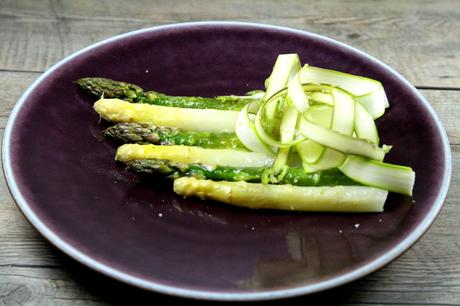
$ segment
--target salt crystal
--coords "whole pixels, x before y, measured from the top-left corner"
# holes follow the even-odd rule
[[[378,222],[382,222],[382,219],[378,219]]]
[[[145,73],[149,73],[149,70],[147,69],[146,68]]]
[[[158,216],[161,217],[164,215],[162,213],[158,213]]]
[[[339,230],[339,234],[342,234],[343,231],[341,230]]]
[[[251,226],[251,230],[255,230],[255,229],[254,225],[252,228]]]
[[[354,224],[355,229],[356,228],[359,228],[360,224],[356,223],[358,224]]]

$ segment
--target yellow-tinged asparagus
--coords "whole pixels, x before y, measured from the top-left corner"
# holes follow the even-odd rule
[[[159,126],[179,128],[183,130],[190,131],[221,132],[235,132],[235,127],[236,119],[238,115],[237,111],[206,109],[200,109],[180,108],[128,102],[118,99],[100,99],[94,103],[94,110],[103,118],[109,121],[118,122],[133,122],[151,124]]]
[[[252,209],[276,209],[280,210],[349,212],[382,212],[389,191],[376,188],[363,186],[306,187],[302,187],[289,185],[277,185],[241,182],[233,182],[205,180],[198,179],[191,177],[182,177],[174,180],[174,192],[185,197],[198,197],[204,200],[214,200]]]
[[[173,161],[183,163],[198,163],[212,166],[249,167],[265,167],[270,166],[273,162],[273,157],[260,153],[229,149],[208,149],[197,147],[185,146],[179,145],[165,146],[149,144],[145,145],[133,144],[126,144],[118,147],[115,159],[124,163],[134,160],[149,159],[160,159]]]

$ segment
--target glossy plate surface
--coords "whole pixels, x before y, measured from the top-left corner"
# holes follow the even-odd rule
[[[56,246],[77,260],[109,276],[143,288],[181,296],[223,300],[252,300],[277,298],[310,293],[334,287],[363,276],[385,265],[410,247],[431,224],[442,206],[450,182],[451,160],[446,134],[431,107],[413,87],[392,69],[358,50],[314,34],[278,27],[243,23],[205,22],[173,25],[141,30],[112,38],[84,49],[58,63],[37,80],[26,92],[12,111],[4,136],[3,157],[6,178],[13,196],[28,220]],[[412,166],[417,175],[413,198],[390,194],[382,214],[336,214],[253,211],[195,199],[183,199],[173,193],[171,181],[140,181],[114,162],[115,144],[101,138],[98,115],[92,110],[93,98],[80,91],[72,81],[85,76],[100,76],[138,84],[144,88],[176,95],[200,95],[241,94],[249,90],[262,88],[278,53],[299,52],[302,62],[378,79],[384,84],[391,106],[378,122],[382,143],[395,145],[386,161]]]

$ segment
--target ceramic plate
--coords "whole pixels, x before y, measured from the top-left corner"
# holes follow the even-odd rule
[[[114,37],[81,50],[58,63],[41,76],[24,94],[11,113],[4,136],[3,149],[3,165],[10,190],[19,207],[29,221],[54,245],[83,264],[121,281],[150,290],[187,297],[222,300],[256,300],[278,298],[317,292],[355,280],[385,265],[408,249],[427,229],[440,210],[450,182],[451,160],[446,133],[430,105],[403,77],[381,62],[349,46],[315,34],[280,27],[232,22],[205,22],[171,25],[145,29]],[[261,89],[278,53],[299,53],[302,62],[377,79],[384,84],[391,106],[378,122],[382,143],[395,145],[385,160],[413,167],[417,175],[413,198],[392,194],[388,198],[384,213],[366,214],[304,213],[247,210],[219,203],[181,198],[173,193],[170,180],[141,181],[114,162],[115,144],[104,140],[100,133],[99,117],[92,109],[93,98],[82,92],[73,82],[80,77],[99,76],[134,83],[146,88],[174,95],[202,95],[241,94],[253,89]]]

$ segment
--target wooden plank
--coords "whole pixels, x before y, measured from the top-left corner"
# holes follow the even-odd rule
[[[0,183],[0,279],[0,305],[22,304],[61,305],[99,305],[124,301],[146,301],[167,299],[168,302],[178,302],[165,296],[148,293],[120,284],[87,269],[67,257],[53,247],[30,226],[15,206],[2,179]],[[310,301],[314,304],[326,301],[334,303],[378,305],[405,304],[414,303],[422,305],[455,305],[460,299],[460,257],[458,253],[460,246],[460,232],[451,230],[460,227],[460,216],[459,199],[460,173],[455,166],[451,188],[444,208],[429,232],[403,256],[383,269],[361,280],[337,289],[306,298],[298,298],[290,300],[295,306]],[[0,86],[9,90],[0,92],[0,128],[4,128],[6,117],[17,99],[24,90],[39,74],[35,73],[0,72]],[[454,119],[460,114],[455,102],[459,100],[460,91],[443,91],[423,90],[422,92],[432,104],[446,125],[451,141],[460,139],[460,130]],[[460,146],[453,145],[453,165],[460,165]]]
[[[98,305],[113,304],[122,305],[128,303],[138,305],[148,304],[153,301],[176,305],[183,305],[185,300],[143,291],[112,280],[88,269],[72,261],[64,259],[64,268],[0,266],[0,305],[30,305]],[[400,277],[388,269],[396,264],[392,264],[388,267],[361,280],[345,286],[311,296],[294,298],[284,301],[278,301],[267,303],[269,305],[304,305],[308,302],[313,305],[321,304],[346,305],[394,305],[396,300],[398,305],[456,305],[459,299],[458,286],[440,286],[435,281],[431,282],[427,281],[430,271],[425,271],[417,277],[415,283],[404,279],[407,275]],[[388,271],[393,277],[382,276],[383,271]],[[426,287],[419,285],[423,280],[427,283]],[[199,303],[206,305],[212,303]],[[410,269],[411,274],[414,269]]]
[[[15,305],[103,305],[100,299],[73,280],[67,271],[59,269],[43,268],[33,268],[0,266],[0,305],[4,306]]]
[[[299,28],[328,36],[353,45],[379,58],[400,72],[416,85],[427,87],[439,86],[460,88],[460,55],[457,51],[460,44],[460,2],[446,0],[400,1],[361,1],[357,0],[307,1],[285,0],[283,4],[259,0],[252,1],[236,0],[223,2],[202,0],[186,2],[176,0],[164,1],[139,0],[128,5],[122,0],[101,0],[96,3],[83,0],[70,1],[52,0],[47,1],[3,0],[0,4],[0,85],[4,90],[0,91],[0,129],[4,129],[7,117],[17,98],[39,73],[1,72],[6,70],[41,71],[72,52],[101,39],[139,28],[182,21],[213,20],[233,20],[252,21]],[[153,302],[183,305],[184,300],[146,292],[111,280],[78,264],[54,248],[31,227],[15,206],[2,179],[0,185],[0,305],[76,305],[149,304]],[[460,180],[460,146],[453,145],[453,180],[445,206],[429,232],[406,253],[393,263],[361,280],[333,290],[311,296],[267,303],[271,305],[339,304],[346,305],[458,305],[460,300],[460,234],[457,230],[460,226],[459,190]],[[460,144],[460,109],[458,105],[460,91],[448,90],[422,90],[443,121],[452,144]]]
[[[5,126],[10,112],[22,94],[27,88],[41,73],[21,73],[1,72],[0,70],[0,85],[3,90],[0,90],[0,130],[3,132]],[[0,201],[4,202],[2,197],[4,193],[0,193]]]
[[[457,119],[460,118],[460,106],[458,102],[460,99],[460,91],[438,90],[419,90],[422,94],[428,101],[433,107],[438,116],[442,123],[447,133],[451,144],[460,144],[460,120]]]
[[[193,2],[169,1],[158,1],[153,3],[147,0],[138,1],[132,5],[126,5],[125,1],[99,1],[97,6],[85,1],[52,1],[32,5],[27,1],[0,1],[0,39],[3,43],[0,47],[0,69],[19,70],[43,70],[70,53],[101,39],[132,30],[156,25],[187,21],[212,20],[238,20],[273,24],[297,28],[328,36],[350,44],[367,52],[382,60],[400,72],[416,85],[425,86],[460,87],[460,54],[456,51],[460,42],[460,15],[460,2],[446,0],[438,1],[393,1],[387,0],[376,2],[353,0],[343,2],[339,0],[329,1],[285,1],[282,10],[277,2],[235,0],[223,3],[203,0]]]
[[[121,305],[129,304],[136,305],[150,305],[153,300],[158,304],[184,305],[185,300],[140,290],[107,278],[73,262],[67,263],[65,269],[39,267],[35,268],[21,267],[0,267],[0,305],[110,305],[114,304]],[[400,287],[395,290],[389,290],[379,281],[366,278],[360,281],[338,288],[317,294],[266,303],[270,305],[304,305],[308,303],[314,305],[324,304],[337,305],[395,305],[429,305],[458,305],[459,295],[454,290],[455,288],[424,290],[417,287],[412,287],[412,283],[396,283]],[[200,302],[200,305],[214,305],[209,302]]]

